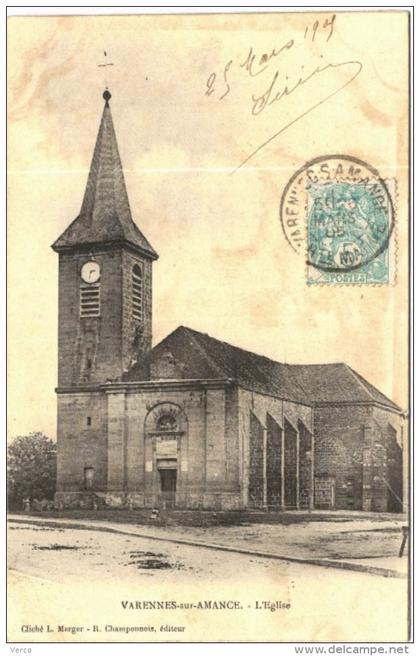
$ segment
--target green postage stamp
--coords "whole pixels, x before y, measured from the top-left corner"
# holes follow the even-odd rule
[[[306,279],[308,284],[389,284],[394,282],[395,180],[382,180],[377,171],[364,162],[355,158],[341,155],[318,158],[304,166],[291,178],[282,197],[281,214],[283,229],[289,242],[296,251],[301,252],[306,246]]]

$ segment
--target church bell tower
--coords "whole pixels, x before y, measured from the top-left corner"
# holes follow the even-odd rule
[[[152,330],[152,263],[159,257],[132,219],[109,103],[111,95],[107,89],[103,95],[105,103],[80,214],[51,246],[59,255],[59,303],[58,384],[61,388],[119,380],[124,372],[151,348]]]

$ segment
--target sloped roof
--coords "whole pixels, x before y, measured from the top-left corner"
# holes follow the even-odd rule
[[[177,377],[193,379],[226,378],[226,373],[218,368],[215,362],[199,346],[197,342],[193,337],[193,332],[181,326],[171,333],[136,363],[123,376],[123,380],[128,381],[145,381],[150,380],[150,366],[163,358],[170,352],[175,362],[182,364],[178,369]]]
[[[57,251],[68,249],[77,246],[91,244],[121,242],[127,243],[138,249],[145,255],[153,259],[159,256],[133,221],[132,217],[114,128],[108,100],[110,96],[109,92],[104,93],[105,104],[88,177],[86,188],[79,216],[75,219],[54,243],[52,248]]]
[[[144,360],[134,365],[124,377],[125,380],[149,380],[149,364],[157,359],[165,352],[170,351],[176,358],[185,362],[183,378],[234,378],[241,387],[287,400],[305,404],[338,403],[348,402],[379,403],[399,412],[399,407],[347,365],[343,363],[312,365],[294,365],[277,362],[266,357],[250,352],[181,325],[150,351]]]
[[[263,393],[267,393],[281,398],[293,400],[297,402],[308,403],[306,391],[293,376],[289,366],[272,360],[264,356],[253,353],[188,328],[180,327],[187,331],[226,377],[234,378],[242,387]]]
[[[345,363],[335,363],[331,364],[311,365],[290,365],[297,380],[307,391],[314,404],[349,402],[376,402],[396,410],[401,411],[399,407]]]

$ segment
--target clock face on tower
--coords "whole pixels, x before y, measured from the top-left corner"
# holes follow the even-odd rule
[[[99,280],[100,276],[100,267],[98,263],[94,261],[91,261],[84,263],[81,269],[81,277],[83,281],[89,284],[95,283]]]

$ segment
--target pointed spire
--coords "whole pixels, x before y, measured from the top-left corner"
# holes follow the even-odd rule
[[[106,243],[123,242],[127,243],[139,250],[145,255],[156,260],[157,254],[133,221],[130,208],[109,102],[112,94],[106,89],[103,94],[105,103],[89,173],[81,210],[79,215],[56,241],[53,245],[53,249],[57,251],[70,249],[80,245],[90,245]]]

